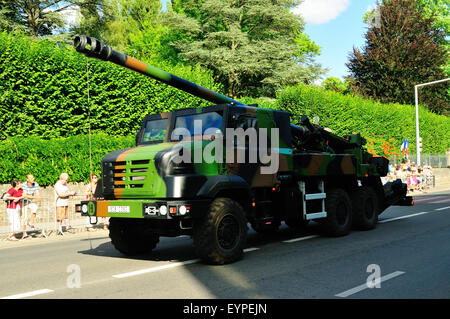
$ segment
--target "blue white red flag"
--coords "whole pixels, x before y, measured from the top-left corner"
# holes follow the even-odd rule
[[[408,159],[409,155],[409,141],[407,138],[405,145],[406,158]]]
[[[403,154],[404,154],[406,144],[406,140],[404,139],[403,139],[400,149]]]

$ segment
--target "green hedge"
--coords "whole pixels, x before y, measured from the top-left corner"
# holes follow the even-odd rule
[[[72,48],[46,41],[32,41],[27,36],[13,35],[3,32],[0,37],[0,140],[10,136],[37,136],[46,138],[63,137],[88,133],[89,121],[92,130],[116,136],[134,135],[146,113],[157,113],[177,108],[207,106],[211,103],[137,73],[110,63],[87,58],[77,52]],[[155,64],[155,66],[193,82],[218,92],[222,89],[213,80],[211,73],[200,68]],[[87,74],[89,78],[90,103],[88,103],[87,86]]]
[[[25,138],[21,137],[8,138],[0,143],[0,152],[1,156],[0,169],[0,184],[8,184],[14,179],[25,180],[27,174],[33,174],[40,185],[45,186],[52,185],[59,179],[59,175],[63,172],[67,172],[70,176],[70,181],[78,182],[82,181],[87,182],[89,178],[90,171],[89,136],[74,136],[66,138],[58,138],[47,140],[35,137],[29,137]],[[135,143],[134,137],[112,137],[105,134],[91,134],[92,156],[92,171],[97,174],[101,174],[101,160],[103,156],[112,151],[125,148],[133,147]]]
[[[337,134],[341,136],[355,132],[359,132],[364,136],[389,141],[398,151],[404,137],[410,140],[410,152],[415,153],[416,148],[415,143],[415,106],[390,103],[384,104],[352,95],[346,95],[314,86],[301,85],[293,87],[287,87],[278,93],[276,101],[270,103],[266,100],[246,99],[245,103],[259,103],[261,107],[288,110],[292,115],[291,122],[298,123],[302,115],[306,115],[311,119],[318,115],[320,119],[319,125],[332,129]],[[420,134],[423,140],[423,153],[434,154],[445,154],[446,150],[450,148],[450,118],[432,113],[424,107],[419,106]]]

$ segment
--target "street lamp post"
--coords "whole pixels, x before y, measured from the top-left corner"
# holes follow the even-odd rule
[[[420,136],[419,131],[419,126],[418,101],[418,88],[424,86],[431,85],[448,81],[450,80],[450,77],[446,79],[440,80],[421,84],[415,85],[415,103],[416,123],[416,146],[417,162],[417,166],[420,166],[421,164],[420,154],[419,143]]]

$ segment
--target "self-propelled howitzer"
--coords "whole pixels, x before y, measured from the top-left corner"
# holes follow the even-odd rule
[[[379,216],[389,205],[407,205],[412,201],[406,197],[406,185],[399,180],[383,186],[380,178],[387,174],[388,159],[373,156],[363,149],[364,139],[357,133],[342,138],[310,122],[306,116],[296,125],[290,122],[290,113],[280,110],[264,109],[244,104],[115,51],[98,40],[84,36],[78,36],[73,43],[77,51],[91,57],[117,64],[158,80],[216,104],[202,108],[181,109],[166,113],[146,115],[136,138],[136,147],[111,152],[102,159],[101,179],[92,200],[84,201],[77,205],[77,210],[95,222],[100,217],[110,217],[109,231],[113,245],[124,254],[135,255],[151,251],[159,241],[160,236],[192,235],[196,254],[207,263],[220,264],[233,262],[242,257],[247,235],[247,222],[256,232],[267,233],[277,231],[282,222],[293,228],[306,227],[310,219],[319,222],[325,234],[333,236],[344,236],[353,228],[368,230],[375,227]],[[180,139],[175,132],[181,128],[188,133],[189,138]]]
[[[150,65],[112,49],[109,46],[94,38],[83,35],[81,35],[74,38],[74,46],[77,52],[84,54],[85,56],[111,62],[118,65],[132,70],[179,89],[216,104],[223,104],[230,103],[242,105],[242,103],[186,80]]]

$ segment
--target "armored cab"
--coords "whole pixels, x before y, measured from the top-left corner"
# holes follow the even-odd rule
[[[248,105],[202,87],[120,53],[97,40],[86,36],[78,36],[73,43],[77,51],[88,56],[120,65],[214,103],[210,106],[197,109],[181,109],[166,113],[146,115],[136,138],[136,147],[115,151],[103,157],[101,180],[94,199],[77,204],[77,211],[95,221],[99,217],[110,217],[110,237],[115,247],[124,254],[138,254],[152,251],[161,236],[189,235],[193,237],[195,252],[207,263],[220,264],[234,262],[242,257],[247,235],[247,222],[256,232],[265,233],[277,231],[282,222],[293,228],[305,227],[310,220],[319,221],[325,234],[339,236],[348,234],[352,228],[373,229],[379,216],[389,205],[410,203],[406,197],[406,185],[399,181],[383,186],[379,177],[386,176],[388,161],[384,158],[374,157],[363,149],[364,139],[358,134],[341,137],[309,122],[308,117],[303,117],[300,123],[290,123],[290,115],[286,111],[259,108],[254,105]]]

